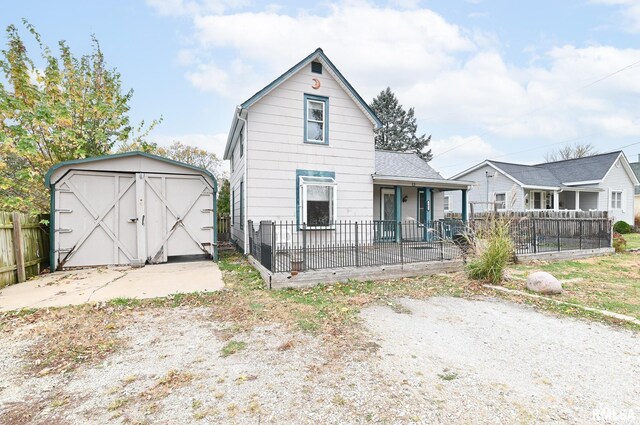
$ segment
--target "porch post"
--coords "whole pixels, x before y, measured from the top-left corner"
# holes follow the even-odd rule
[[[402,190],[401,186],[395,186],[395,196],[396,206],[395,211],[396,233],[395,231],[396,238],[396,242],[400,243],[400,224],[399,224],[402,219]]]
[[[467,189],[462,189],[462,208],[461,213],[462,217],[462,221],[466,223],[468,220],[468,213],[467,209],[468,207],[467,202],[468,204],[467,197]]]
[[[580,205],[580,193],[581,192],[577,191],[575,193],[575,210],[581,210]]]
[[[558,191],[554,191],[553,207],[554,211],[559,211],[559,193]]]

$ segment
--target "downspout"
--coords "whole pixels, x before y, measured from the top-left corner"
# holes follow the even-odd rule
[[[50,272],[56,271],[55,250],[55,207],[56,209],[55,200],[55,184],[50,184],[50,206],[49,229],[49,241],[50,245],[49,250],[49,268]]]
[[[246,223],[248,221],[247,206],[248,178],[248,169],[247,165],[248,161],[248,145],[247,141],[248,133],[248,121],[244,118],[241,117],[242,108],[238,108],[236,114],[237,118],[244,123],[242,132],[243,138],[244,173],[243,184],[242,205],[244,209],[244,213],[241,213],[244,222],[242,224],[244,230],[243,251],[246,256],[248,253],[248,234],[249,229]]]

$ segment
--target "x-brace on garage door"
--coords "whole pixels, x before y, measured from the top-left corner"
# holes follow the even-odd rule
[[[57,268],[114,264],[137,264],[166,262],[171,256],[199,255],[213,256],[214,242],[214,191],[210,183],[201,175],[175,174],[129,173],[72,170],[55,185],[55,224],[55,255]]]

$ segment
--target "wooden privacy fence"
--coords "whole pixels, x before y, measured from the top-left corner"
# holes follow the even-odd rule
[[[0,288],[12,284],[25,281],[27,278],[38,275],[48,264],[49,240],[48,227],[39,223],[43,220],[47,220],[49,215],[31,215],[14,212],[0,212]]]
[[[230,239],[230,217],[227,215],[218,216],[218,221],[217,225],[218,233],[217,237],[218,242],[228,242]]]

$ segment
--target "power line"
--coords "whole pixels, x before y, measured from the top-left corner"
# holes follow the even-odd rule
[[[564,95],[549,103],[540,107],[533,109],[515,118],[511,121],[512,123],[526,116],[544,109],[565,99],[567,95],[581,91],[618,74],[634,67],[640,64],[640,60],[639,60],[632,63],[607,74],[586,85],[580,87],[572,91],[566,92]],[[472,136],[471,139],[465,141],[445,151],[433,156],[435,158],[457,149],[469,143],[474,140],[490,133],[491,131],[487,130],[479,135]]]
[[[493,159],[506,157],[536,150],[547,147],[552,146],[569,143],[575,141],[580,140],[591,137],[600,133],[590,133],[592,134],[577,137],[573,138],[567,139],[549,144],[542,145],[527,149],[508,153],[500,155],[493,157]],[[442,169],[457,167],[463,165],[469,164],[470,162],[462,163],[437,168]]]

